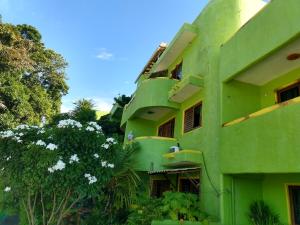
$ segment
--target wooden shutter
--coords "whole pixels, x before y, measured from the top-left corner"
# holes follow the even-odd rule
[[[158,136],[165,137],[169,137],[173,138],[174,136],[174,131],[175,119],[173,119],[169,121],[160,126],[158,132]]]
[[[194,119],[194,107],[191,108],[185,111],[184,118],[184,132],[187,132],[193,129]]]

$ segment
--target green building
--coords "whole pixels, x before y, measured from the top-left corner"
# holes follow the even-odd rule
[[[121,127],[126,128],[126,137],[140,143],[141,149],[136,156],[136,170],[142,174],[145,181],[149,183],[149,195],[159,196],[166,190],[188,191],[200,194],[201,206],[204,211],[218,218],[219,223],[225,225],[250,225],[247,215],[250,204],[256,200],[264,200],[278,216],[283,224],[296,225],[300,223],[300,22],[298,17],[300,13],[300,0],[273,0],[268,3],[260,0],[211,0],[205,8],[192,24],[184,24],[169,45],[161,44],[154,53],[136,81],[137,88],[130,103],[124,109]]]

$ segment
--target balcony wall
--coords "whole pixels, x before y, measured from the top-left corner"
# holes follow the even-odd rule
[[[300,172],[300,162],[299,164],[300,153],[300,96],[287,102],[275,105],[261,110],[244,117],[225,124],[221,132],[221,168],[223,173],[289,173]]]
[[[165,154],[164,155],[163,165],[167,167],[189,167],[198,166],[201,164],[202,160],[202,152],[197,150],[181,150],[178,152],[176,152]]]
[[[134,140],[139,143],[140,147],[140,149],[136,154],[135,160],[136,170],[141,171],[159,170],[163,169],[163,155],[167,153],[168,153],[170,147],[172,146],[176,146],[177,144],[177,140],[173,138],[168,138],[152,136],[147,136],[149,137],[139,137]]]
[[[138,87],[131,102],[125,106],[122,119],[121,125],[123,126],[127,120],[132,118],[137,117],[141,114],[146,113],[142,110],[149,109],[153,109],[157,108],[161,112],[170,112],[170,110],[175,110],[179,108],[179,105],[176,103],[168,101],[168,92],[175,83],[179,81],[167,78],[156,78],[154,79],[148,79],[143,81]]]
[[[298,21],[300,5],[300,0],[285,0],[283,1],[277,0],[272,1],[253,18],[238,31],[228,42],[223,45],[221,59],[221,81],[227,81],[231,79],[236,75],[248,67],[269,55],[271,53],[299,35],[300,31],[300,24]]]

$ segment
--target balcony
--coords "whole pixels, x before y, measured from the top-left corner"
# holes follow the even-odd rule
[[[168,138],[152,136],[147,136],[149,137],[139,137],[135,138],[135,141],[139,143],[140,147],[140,149],[136,154],[135,158],[136,162],[136,170],[141,171],[159,170],[163,169],[163,159],[162,155],[168,152],[169,148],[172,146],[176,146],[177,144],[177,140],[173,138]]]
[[[300,4],[300,0],[286,0],[284,1],[272,1],[253,18],[238,31],[228,42],[224,44],[221,50],[221,67],[220,65],[221,80],[225,82],[234,79],[242,82],[261,86],[278,77],[300,66],[300,61],[295,58],[289,59],[292,56],[300,53],[300,42],[299,38],[300,24],[298,21]],[[274,23],[274,27],[269,25]]]
[[[144,80],[138,87],[131,102],[125,106],[122,119],[121,126],[125,125],[126,121],[133,118],[140,118],[149,120],[156,121],[160,119],[169,113],[175,110],[179,109],[179,104],[172,102],[168,101],[168,92],[175,83],[179,81],[168,78],[159,77],[160,78],[150,79]]]
[[[224,124],[221,133],[221,168],[223,173],[291,173],[300,172],[300,162],[299,164],[300,153],[300,96],[286,102],[275,105],[258,111],[249,115]]]
[[[175,152],[162,155],[164,156],[163,165],[166,167],[189,167],[198,166],[201,164],[202,160],[202,152],[197,150],[180,150],[179,152]]]
[[[202,89],[204,85],[203,77],[199,76],[188,76],[181,81],[175,84],[169,92],[169,97],[170,101],[181,103],[192,96],[198,91]]]

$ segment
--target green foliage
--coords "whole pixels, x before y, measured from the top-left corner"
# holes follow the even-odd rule
[[[131,208],[131,210],[127,222],[128,225],[134,225],[138,224],[147,225],[151,225],[152,220],[169,220],[176,221],[180,220],[187,221],[199,221],[203,222],[209,219],[208,214],[201,212],[199,200],[197,195],[188,193],[176,192],[165,192],[163,198],[149,198],[149,196],[139,196],[135,204]]]
[[[34,27],[27,25],[14,25],[0,23],[0,100],[1,104],[0,111],[0,129],[10,128],[22,123],[35,124],[39,124],[42,116],[48,118],[60,111],[61,97],[67,93],[68,88],[65,81],[65,69],[67,65],[63,57],[52,50],[45,47],[40,34]]]
[[[93,104],[92,100],[82,99],[74,103],[75,107],[75,108],[72,113],[72,117],[76,120],[80,121],[81,122],[96,121],[96,111],[92,108],[94,108],[94,104]]]
[[[249,217],[249,219],[253,225],[279,225],[281,224],[279,218],[279,216],[273,212],[271,210],[267,204],[263,201],[255,201],[250,205],[248,217]]]
[[[162,211],[166,218],[173,220],[177,220],[181,219],[191,221],[198,221],[202,220],[208,216],[202,212],[201,214],[199,198],[197,195],[189,193],[175,192],[165,192],[164,194]]]
[[[122,117],[123,107],[127,104],[128,104],[131,99],[132,98],[125,95],[122,95],[114,98],[115,103],[113,104],[116,104],[122,109],[113,116],[110,114],[105,115],[101,117],[98,121],[98,123],[102,128],[105,135],[109,136],[118,135],[120,140],[123,140],[124,138],[124,132],[120,127]]]
[[[28,225],[41,224],[45,225],[56,224],[62,224],[64,219],[75,211],[87,200],[100,198],[106,207],[104,213],[108,214],[115,209],[126,208],[135,192],[135,187],[139,179],[131,167],[131,157],[137,146],[128,146],[124,148],[112,138],[106,138],[103,134],[100,127],[93,121],[85,124],[70,119],[61,121],[56,126],[44,127],[39,127],[23,125],[11,130],[0,132],[0,176],[1,182],[0,187],[3,197],[1,206],[20,212],[19,205],[26,213]]]
[[[143,225],[151,225],[152,220],[158,220],[163,219],[162,210],[161,212],[162,203],[162,199],[153,198],[149,198],[149,196],[139,196],[138,200],[137,200],[136,204],[132,205],[131,208],[129,216],[127,221],[127,225],[134,225],[138,224]]]

